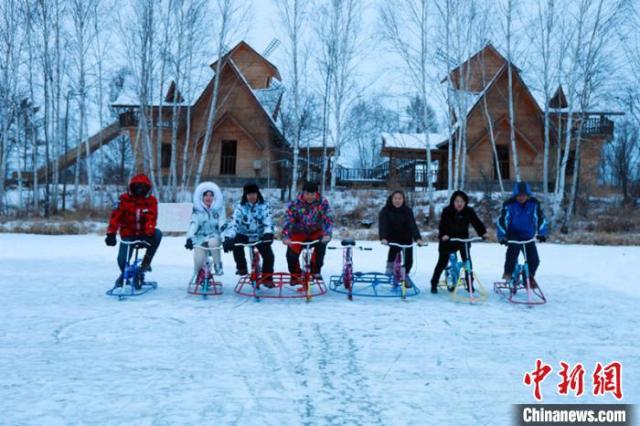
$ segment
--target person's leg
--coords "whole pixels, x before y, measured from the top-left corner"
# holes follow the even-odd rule
[[[121,242],[119,246],[119,249],[117,258],[117,262],[120,269],[121,273],[122,274],[126,265],[127,259],[128,261],[127,256],[128,249],[130,246]],[[122,238],[121,241],[125,241],[128,239]],[[129,252],[129,256],[130,258],[130,254]]]
[[[258,249],[262,257],[263,262],[262,265],[262,271],[269,274],[273,273],[274,259],[274,255],[271,244],[263,243],[258,245]]]
[[[530,273],[531,277],[534,277],[539,266],[540,261],[537,249],[535,242],[531,242],[525,246],[529,268]]]
[[[215,275],[223,275],[223,269],[221,259],[221,252],[220,248],[221,242],[219,236],[213,236],[207,242],[210,249],[211,254],[213,262],[214,271]]]
[[[233,254],[234,260],[236,264],[237,273],[240,275],[246,275],[248,271],[245,253],[245,248],[242,246],[234,246],[233,250]],[[248,237],[245,235],[237,234],[234,241],[236,243],[244,244],[248,243]]]
[[[406,287],[409,288],[411,287],[411,283],[408,278],[409,274],[410,271],[413,265],[413,253],[414,249],[415,248],[412,247],[403,249],[404,251],[404,263],[405,273],[406,283]]]
[[[156,252],[159,246],[162,239],[162,232],[156,228],[153,236],[147,237],[143,239],[151,245],[147,249],[144,257],[141,266],[143,270],[150,270],[151,263]]]
[[[439,254],[437,262],[432,275],[431,282],[432,289],[437,287],[439,281],[442,273],[446,267],[449,261],[449,257],[451,252],[445,248],[439,248]]]
[[[203,250],[199,248],[194,248],[193,253],[194,269],[194,273],[197,275],[202,267],[207,258],[207,254],[206,250]]]
[[[415,248],[412,247],[404,249],[404,260],[405,270],[408,275],[413,265],[413,261],[414,249]]]
[[[385,275],[389,275],[387,276],[393,275],[393,264],[400,250],[400,248],[395,246],[389,246],[389,248],[387,258],[387,262],[385,270]]]
[[[504,273],[503,278],[510,279],[515,269],[515,268],[521,248],[520,244],[509,244],[507,248],[505,261],[504,268]]]
[[[314,274],[320,274],[323,265],[326,248],[326,244],[321,241],[323,236],[322,232],[317,232],[309,235],[308,239],[311,241],[320,240],[320,241],[312,246],[314,250],[312,255],[311,264],[311,272]]]
[[[293,274],[299,274],[300,272],[299,257],[302,250],[302,246],[297,244],[293,244],[288,246],[286,254],[287,263],[289,272]],[[292,234],[290,238],[292,242],[300,242],[306,240],[306,235],[296,234]]]

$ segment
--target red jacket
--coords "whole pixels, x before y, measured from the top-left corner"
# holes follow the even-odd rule
[[[112,211],[107,230],[107,234],[116,234],[119,228],[121,237],[149,236],[153,236],[156,227],[157,219],[157,200],[154,196],[149,194],[151,187],[151,182],[144,174],[140,174],[133,177],[129,183],[129,192],[120,195],[117,207]],[[147,185],[150,189],[145,196],[134,196],[132,192],[133,184],[142,183]]]

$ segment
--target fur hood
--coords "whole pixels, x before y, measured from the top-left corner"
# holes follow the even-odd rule
[[[199,184],[196,188],[193,195],[193,204],[194,210],[203,211],[206,209],[203,203],[203,194],[208,191],[212,191],[214,196],[214,201],[210,209],[217,210],[222,209],[224,205],[223,195],[219,187],[214,182],[207,181]]]

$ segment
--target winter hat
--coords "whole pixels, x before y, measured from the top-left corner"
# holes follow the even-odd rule
[[[514,187],[513,194],[514,196],[521,195],[531,195],[531,191],[529,185],[525,182],[517,182]]]
[[[259,188],[257,184],[252,182],[253,183],[248,183],[244,185],[243,190],[243,196],[246,196],[247,194],[254,193],[260,193]]]
[[[305,192],[313,193],[318,192],[318,184],[314,182],[310,182],[308,181],[304,183],[302,190]]]

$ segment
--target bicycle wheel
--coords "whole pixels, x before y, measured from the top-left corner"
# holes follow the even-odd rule
[[[450,273],[450,268],[446,268],[445,271],[445,280],[447,288],[448,291],[451,292],[455,291],[457,281],[454,276]]]

